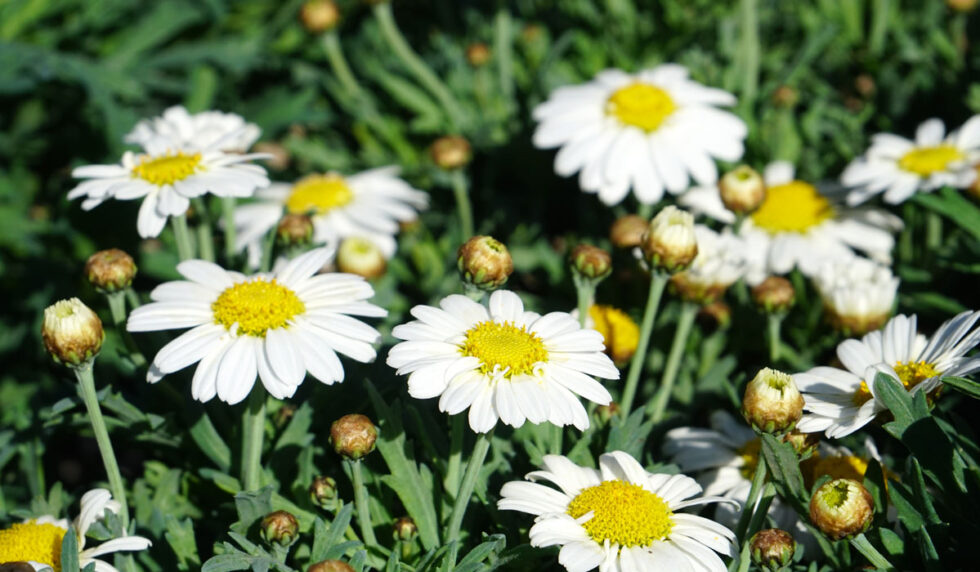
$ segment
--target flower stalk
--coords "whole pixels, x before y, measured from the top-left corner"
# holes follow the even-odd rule
[[[194,258],[193,244],[186,218],[186,214],[171,217],[171,225],[173,230],[178,253],[179,260],[184,261]]]
[[[243,416],[243,432],[241,478],[243,491],[255,491],[261,486],[261,460],[265,431],[266,409],[266,390],[259,383],[250,393]]]
[[[455,198],[462,236],[463,240],[467,240],[474,235],[474,226],[472,208],[470,200],[467,181],[464,172],[460,169],[456,169],[451,172],[452,185]]]
[[[446,544],[459,540],[461,525],[474,490],[476,481],[478,477],[489,450],[492,436],[492,431],[478,435],[458,493],[455,499],[446,534]]]
[[[646,358],[653,326],[664,290],[669,279],[669,274],[653,271],[651,275],[651,279],[648,297],[640,327],[640,334],[636,352],[632,359],[620,403],[624,417],[628,417],[631,412],[637,389],[639,380]]]
[[[358,459],[345,459],[344,462],[350,471],[355,498],[355,508],[362,537],[365,543],[369,546],[374,546],[378,544],[373,527],[369,504],[369,495],[364,480],[361,461]]]
[[[687,302],[683,304],[672,344],[664,372],[660,389],[652,405],[651,419],[655,423],[661,421],[665,412],[671,396],[684,352],[691,330],[699,309],[697,304]]]

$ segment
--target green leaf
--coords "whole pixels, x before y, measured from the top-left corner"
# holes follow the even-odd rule
[[[804,481],[799,468],[799,462],[795,451],[792,445],[783,442],[770,434],[761,434],[763,456],[772,479],[782,497],[791,501],[796,509],[802,512],[806,510],[809,496],[804,486]]]
[[[201,408],[201,414],[191,427],[189,431],[192,438],[201,450],[222,472],[227,473],[231,466],[231,451],[216,429],[207,413]]]
[[[457,572],[476,572],[483,568],[482,562],[493,554],[497,554],[505,548],[506,544],[506,540],[503,534],[497,534],[490,537],[472,550],[462,559],[454,570]]]
[[[266,515],[273,511],[272,498],[272,486],[268,485],[257,491],[240,492],[234,496],[236,509],[239,518],[238,522],[232,525],[231,529],[237,532],[244,533],[252,524]]]
[[[203,477],[213,482],[217,486],[224,491],[232,494],[236,494],[241,491],[241,485],[238,479],[222,472],[207,468],[203,468],[198,471]]]
[[[949,386],[975,399],[980,399],[980,383],[972,380],[960,377],[943,377],[942,381],[944,385]]]
[[[886,527],[880,527],[877,530],[882,546],[890,556],[900,556],[904,554],[905,550],[905,545],[903,540],[897,533]]]
[[[201,568],[201,572],[226,572],[243,570],[247,570],[251,567],[252,561],[251,557],[242,553],[227,554],[217,555],[209,559]]]
[[[61,572],[79,572],[79,562],[78,558],[79,550],[75,527],[70,527],[64,536],[62,541],[61,556]]]
[[[874,503],[875,514],[882,518],[888,506],[888,502],[887,487],[882,469],[880,463],[874,459],[870,459],[864,475],[864,485],[871,495]]]
[[[351,548],[361,545],[356,541],[342,542],[346,531],[349,526],[353,511],[353,504],[349,504],[343,506],[338,512],[332,523],[328,526],[322,519],[317,518],[314,524],[314,541],[311,556],[311,561],[318,562],[323,560],[339,558]]]
[[[923,193],[916,193],[913,197],[913,201],[948,218],[970,234],[976,239],[980,239],[980,209],[962,194],[948,187],[937,193],[933,194]]]
[[[899,381],[884,373],[879,372],[875,375],[874,384],[875,396],[890,410],[894,417],[894,421],[887,424],[903,431],[923,415],[928,415],[928,409],[924,412],[917,411],[913,405],[913,398],[906,388]]]
[[[898,518],[910,532],[914,532],[925,526],[925,519],[912,502],[913,494],[904,484],[896,482],[891,482],[889,490],[889,498],[896,509]]]
[[[641,406],[620,423],[613,423],[609,435],[606,447],[607,452],[620,450],[626,452],[635,458],[640,458],[646,441],[653,426],[653,420],[644,422],[645,411]]]
[[[165,518],[166,526],[165,538],[177,557],[179,570],[191,570],[196,569],[201,565],[195,538],[192,519],[188,518],[181,521],[172,515],[167,514]]]

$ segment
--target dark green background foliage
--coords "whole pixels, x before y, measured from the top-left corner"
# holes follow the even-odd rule
[[[920,121],[936,116],[955,126],[980,109],[980,54],[969,41],[980,36],[980,17],[952,12],[943,2],[715,0],[524,0],[517,2],[395,1],[395,17],[412,46],[446,83],[461,110],[453,118],[392,54],[369,7],[354,1],[340,2],[344,18],[339,30],[343,50],[364,90],[353,93],[332,74],[321,39],[305,31],[298,20],[299,1],[8,0],[0,4],[0,355],[0,518],[10,522],[37,498],[32,511],[59,511],[69,499],[56,480],[75,498],[104,476],[93,444],[68,371],[54,366],[39,344],[42,308],[59,298],[77,295],[108,318],[103,299],[85,282],[81,269],[87,256],[99,248],[120,247],[134,254],[142,271],[135,285],[141,293],[175,274],[171,237],[139,242],[136,231],[136,203],[110,202],[89,213],[65,200],[75,165],[116,162],[123,149],[122,136],[138,121],[174,104],[239,113],[263,129],[262,141],[280,143],[292,157],[289,166],[269,174],[285,182],[314,171],[401,164],[407,180],[431,193],[432,210],[402,235],[399,254],[377,286],[377,302],[391,311],[381,330],[403,321],[408,307],[459,290],[453,269],[456,226],[447,176],[434,168],[426,152],[434,138],[455,130],[472,141],[476,157],[469,173],[478,229],[508,243],[518,269],[510,283],[538,310],[568,310],[575,297],[563,258],[579,239],[606,246],[608,224],[635,205],[607,209],[552,172],[553,153],[532,148],[530,110],[557,86],[585,81],[607,66],[633,71],[668,61],[684,64],[696,80],[734,92],[740,100],[736,112],[751,126],[745,161],[759,168],[772,159],[791,159],[805,178],[835,180],[845,163],[865,149],[869,135],[883,130],[911,134]],[[117,352],[119,338],[113,329],[95,369],[99,387],[112,387],[103,402],[126,478],[132,485],[139,531],[155,539],[154,549],[138,559],[150,569],[196,568],[236,518],[227,476],[238,460],[238,409],[191,403],[186,372],[151,387]],[[899,311],[919,313],[927,331],[958,310],[977,306],[980,212],[959,195],[950,194],[898,210],[909,226],[899,239],[896,269],[902,280]],[[280,499],[291,498],[304,513],[304,530],[313,525],[305,488],[314,473],[330,474],[347,483],[325,440],[330,421],[349,411],[380,417],[362,384],[370,376],[387,403],[407,396],[382,359],[376,365],[357,368],[350,360],[344,386],[324,388],[309,380],[290,403],[301,408],[280,410],[269,429],[267,454]],[[722,380],[750,376],[763,362],[763,318],[752,311],[745,290],[735,289],[735,337],[705,329],[692,338],[677,401],[713,405],[729,403]],[[839,339],[822,323],[817,295],[800,280],[801,302],[784,327],[794,369],[826,363]],[[540,457],[533,432],[504,432],[489,466],[501,471],[477,491],[495,496],[501,483],[524,474]],[[436,466],[444,456],[445,419],[431,402],[404,403],[406,432],[437,437],[409,449],[417,459]],[[626,254],[617,257],[618,271],[599,289],[599,300],[639,313],[646,287]],[[525,543],[529,517],[491,512],[492,519],[473,523],[469,530],[508,531],[507,546]],[[662,363],[677,310],[671,304],[658,321],[651,364]],[[404,514],[397,495],[374,479],[380,518]],[[661,458],[657,447],[613,433],[608,439],[655,461]],[[489,44],[492,59],[482,68],[467,64],[464,50],[474,41]],[[944,215],[941,235],[931,235],[921,205]],[[137,338],[148,356],[170,337],[158,333]],[[680,412],[669,424],[703,421],[708,407]],[[269,498],[239,500],[238,515],[258,510]],[[401,414],[395,412],[382,426],[396,440]],[[589,447],[601,451],[604,444],[585,442],[578,460],[590,463]],[[367,464],[380,475],[387,472],[376,454]],[[538,551],[525,556],[550,563],[554,555]],[[909,563],[929,550],[909,548]],[[206,410],[221,437],[207,431]],[[941,405],[952,410],[958,396]]]

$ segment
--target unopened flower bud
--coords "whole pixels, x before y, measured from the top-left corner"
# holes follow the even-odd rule
[[[308,244],[312,241],[313,233],[313,225],[311,217],[305,214],[286,213],[279,221],[276,231],[277,237],[281,244],[291,246]]]
[[[137,272],[137,267],[132,257],[122,250],[113,248],[96,252],[88,258],[85,267],[85,274],[90,283],[100,292],[109,293],[118,291],[130,286]]]
[[[692,277],[689,272],[682,272],[674,273],[670,278],[670,284],[674,292],[683,300],[701,305],[709,304],[717,300],[722,297],[727,289],[728,285],[716,282],[712,283]]]
[[[757,430],[772,433],[783,433],[792,429],[802,416],[804,400],[792,377],[788,374],[768,368],[763,368],[747,386],[743,398],[742,413],[748,423]]]
[[[274,142],[258,142],[253,147],[253,151],[257,153],[263,153],[271,155],[271,157],[264,159],[264,165],[272,170],[281,171],[289,167],[291,161],[291,157],[289,152],[282,144]]]
[[[582,276],[592,279],[600,279],[604,278],[610,274],[612,270],[612,262],[610,254],[606,251],[600,248],[586,244],[580,244],[571,251],[570,260],[573,270]]]
[[[336,452],[346,458],[354,460],[360,459],[374,450],[377,437],[377,431],[373,423],[367,416],[360,414],[348,414],[335,421],[331,426],[330,435],[330,440]]]
[[[470,144],[465,138],[455,135],[449,135],[438,138],[432,145],[430,150],[431,156],[436,165],[445,170],[454,170],[463,167],[469,163],[472,157],[472,152]]]
[[[964,13],[969,12],[975,9],[978,3],[978,0],[946,0],[947,6],[952,10]]]
[[[288,512],[283,510],[279,510],[266,515],[261,522],[260,531],[264,541],[270,544],[277,544],[281,546],[286,546],[292,543],[298,535],[299,529],[299,525],[295,516]]]
[[[757,171],[746,165],[742,165],[726,173],[719,182],[719,191],[722,201],[727,209],[737,214],[747,214],[756,210],[764,201],[766,194],[765,184],[762,177]]]
[[[727,329],[731,323],[732,315],[732,311],[730,306],[724,302],[720,301],[715,301],[700,308],[698,314],[699,323],[704,327],[709,329],[714,328]]]
[[[641,246],[645,258],[652,268],[674,273],[683,270],[688,267],[697,255],[698,248],[694,231],[694,219],[690,213],[668,205],[658,213],[650,222],[647,229],[641,239]]]
[[[606,305],[592,305],[589,309],[589,318],[592,322],[591,327],[602,334],[605,347],[605,353],[618,365],[623,365],[630,360],[636,351],[639,339],[639,327],[628,314],[617,308]]]
[[[466,241],[457,251],[457,265],[462,278],[468,283],[482,290],[491,291],[504,285],[513,270],[513,263],[510,253],[504,244],[489,236],[475,236]]]
[[[466,49],[466,58],[470,65],[474,67],[480,67],[484,65],[489,61],[491,53],[487,44],[480,42],[469,44]]]
[[[610,228],[610,239],[613,245],[618,248],[632,248],[640,245],[644,234],[647,230],[649,225],[649,221],[637,215],[626,215],[617,219]]]
[[[327,476],[316,476],[309,488],[310,500],[316,505],[327,510],[333,508],[338,497],[337,484],[334,478]]]
[[[319,562],[312,565],[307,568],[307,572],[354,572],[354,569],[350,565],[339,560],[334,560],[332,559]]]
[[[855,536],[865,531],[870,526],[874,511],[872,496],[861,483],[850,479],[837,479],[825,483],[814,493],[810,503],[810,521],[832,540],[839,540]]]
[[[375,279],[385,274],[387,263],[380,248],[369,240],[359,237],[348,237],[342,241],[337,253],[336,261],[339,272],[355,274],[368,279]]]
[[[768,313],[786,312],[795,302],[795,290],[788,279],[778,276],[769,276],[759,284],[752,288],[751,293],[753,299],[757,306]]]
[[[279,429],[283,428],[288,424],[295,414],[297,410],[297,406],[293,404],[282,402],[280,407],[275,413],[273,418],[275,426]]]
[[[781,85],[773,92],[772,99],[774,106],[787,109],[794,107],[799,100],[799,92],[794,88],[787,85]]]
[[[876,87],[873,77],[869,74],[859,74],[855,79],[855,90],[863,97],[868,98],[875,94]],[[977,0],[971,0],[975,2]]]
[[[980,162],[974,166],[975,176],[973,183],[967,188],[967,193],[971,195],[975,199],[980,200]]]
[[[336,27],[340,20],[340,11],[336,4],[333,0],[309,0],[301,7],[300,18],[303,25],[310,33],[321,33],[332,29]]]
[[[803,433],[795,430],[789,432],[782,437],[783,442],[788,443],[792,445],[798,456],[802,459],[809,457],[815,452],[819,443],[819,433]]]
[[[34,572],[36,568],[27,562],[21,561],[13,562],[0,563],[0,572]]]
[[[101,321],[95,313],[77,298],[58,301],[45,309],[42,326],[42,339],[47,350],[56,361],[70,367],[83,365],[91,361],[99,352],[105,337]]]
[[[783,530],[774,528],[761,530],[752,537],[750,543],[750,552],[753,563],[765,570],[774,572],[790,564],[796,549],[796,543],[792,535]]]
[[[621,410],[617,402],[611,402],[607,405],[600,405],[596,407],[595,414],[603,425],[607,424],[614,418],[618,416]]]
[[[418,528],[415,522],[411,517],[405,516],[395,521],[393,528],[394,538],[406,542],[411,542],[418,536]]]

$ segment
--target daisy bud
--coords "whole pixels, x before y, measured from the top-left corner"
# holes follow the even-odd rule
[[[742,165],[726,173],[719,182],[719,190],[722,201],[727,209],[737,214],[747,214],[756,210],[764,200],[766,195],[765,183],[759,173],[747,165]]]
[[[411,542],[418,536],[418,527],[412,518],[406,516],[395,521],[394,526],[394,539],[406,542]]]
[[[336,4],[331,0],[309,0],[303,4],[300,14],[300,18],[303,25],[310,33],[321,33],[332,29],[336,27],[340,20],[340,12]]]
[[[105,337],[101,321],[97,315],[77,298],[58,301],[45,309],[42,327],[42,338],[46,349],[57,362],[72,367],[84,365],[93,360],[100,350]]]
[[[770,276],[759,284],[752,288],[751,293],[753,299],[757,306],[768,313],[785,312],[792,306],[795,301],[795,290],[788,279],[778,276]]]
[[[348,414],[335,421],[331,426],[330,435],[330,441],[337,453],[348,459],[358,460],[374,450],[377,437],[377,431],[373,423],[367,416],[359,414]]]
[[[946,0],[947,6],[952,10],[964,13],[969,12],[975,9],[978,3],[978,0]]]
[[[469,44],[466,49],[466,58],[470,65],[474,67],[480,67],[484,65],[489,61],[491,53],[487,44],[480,42]]]
[[[595,408],[595,413],[601,423],[604,425],[610,422],[611,420],[619,415],[621,410],[617,402],[611,402],[607,405],[600,405]]]
[[[723,301],[715,301],[700,308],[698,315],[698,319],[702,326],[709,329],[714,328],[727,329],[731,323],[732,313],[731,307]]]
[[[253,151],[257,153],[264,153],[272,156],[264,160],[264,164],[272,170],[281,171],[289,167],[291,156],[288,150],[281,144],[274,142],[261,142],[253,145]]]
[[[649,224],[647,220],[637,215],[625,215],[616,220],[610,228],[610,239],[613,245],[619,248],[632,248],[641,245],[643,235],[647,230]]]
[[[810,521],[832,540],[839,540],[855,536],[867,530],[871,523],[874,510],[872,497],[861,483],[850,479],[837,479],[825,483],[814,493],[810,503]]]
[[[457,265],[463,279],[468,283],[482,290],[489,291],[494,290],[504,285],[513,270],[513,262],[508,250],[504,244],[489,236],[474,236],[467,241],[457,250]]]
[[[381,250],[371,241],[358,237],[349,237],[343,240],[338,250],[336,261],[338,269],[342,272],[359,275],[367,279],[373,279],[382,276],[386,272],[387,263]]]
[[[16,562],[8,562],[0,564],[0,572],[34,572],[36,568],[27,562],[21,561]]]
[[[973,182],[967,189],[967,193],[971,195],[975,199],[980,200],[980,162],[974,168],[975,173],[975,177]]]
[[[783,442],[788,443],[792,445],[798,456],[804,459],[813,455],[816,450],[819,443],[819,433],[803,433],[795,430],[789,432],[782,437]]]
[[[333,508],[338,497],[337,485],[336,480],[328,476],[319,476],[315,477],[309,488],[310,500],[316,505],[327,510]]]
[[[350,566],[342,561],[338,560],[325,560],[312,565],[307,568],[307,572],[354,572],[354,569]]]
[[[454,170],[463,167],[469,163],[472,157],[472,151],[469,142],[463,137],[455,135],[450,135],[441,137],[434,142],[430,150],[431,156],[436,165],[442,169],[447,170]]]
[[[281,244],[291,246],[308,244],[312,241],[313,233],[313,225],[311,217],[305,214],[286,213],[280,220],[276,229],[277,237]]]
[[[269,544],[277,544],[281,546],[286,546],[292,543],[298,535],[299,529],[299,525],[296,517],[287,511],[280,510],[268,514],[263,519],[261,523],[260,530],[263,540]]]
[[[799,94],[797,90],[790,86],[786,85],[782,85],[776,89],[772,96],[773,104],[777,107],[788,109],[794,107],[799,100]]]
[[[750,550],[752,562],[765,570],[774,572],[790,564],[796,549],[796,543],[791,534],[783,530],[774,528],[761,530],[751,537]]]
[[[110,293],[118,291],[130,286],[137,272],[137,267],[132,257],[122,250],[113,248],[96,252],[88,258],[85,267],[85,274],[89,281],[99,292]]]
[[[867,74],[859,74],[855,79],[855,90],[863,97],[868,98],[872,96],[876,89],[875,81],[871,75]]]
[[[723,284],[714,284],[708,283],[698,280],[692,280],[688,272],[679,272],[670,276],[670,283],[674,292],[683,300],[701,305],[711,303],[715,301],[723,295],[727,289],[727,285]]]
[[[783,433],[792,429],[802,416],[804,400],[790,375],[770,368],[763,368],[747,386],[743,398],[742,413],[748,423],[756,430],[771,433]]]
[[[606,251],[600,248],[586,244],[580,244],[572,250],[570,257],[571,265],[574,271],[583,276],[595,280],[599,280],[608,276],[612,269],[612,262],[610,254]]]
[[[672,206],[667,206],[658,213],[649,224],[647,229],[641,239],[641,246],[646,260],[653,268],[673,273],[681,271],[688,267],[697,255],[698,249],[694,229],[694,220],[691,214]]]

